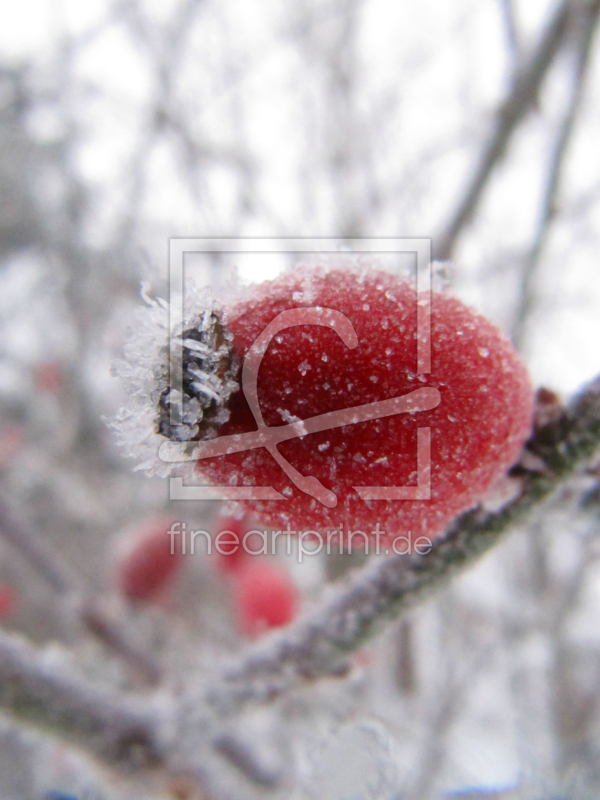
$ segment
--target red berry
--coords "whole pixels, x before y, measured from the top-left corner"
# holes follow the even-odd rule
[[[268,628],[284,626],[294,619],[298,606],[298,592],[288,573],[273,562],[256,558],[248,560],[238,574],[235,586],[235,609],[239,625],[243,632],[250,636],[256,636]]]
[[[10,464],[11,460],[22,450],[25,443],[22,429],[17,425],[8,424],[0,428],[0,469]]]
[[[218,515],[214,528],[213,539],[214,556],[217,568],[224,572],[233,573],[238,572],[249,556],[244,546],[244,536],[248,530],[247,518],[243,516],[225,515]]]
[[[267,525],[299,531],[361,530],[370,533],[378,522],[389,537],[407,536],[414,542],[419,535],[437,536],[456,515],[476,504],[491,484],[515,462],[532,428],[533,392],[527,371],[511,344],[492,323],[447,293],[433,293],[431,311],[431,373],[417,374],[417,293],[406,280],[378,270],[357,271],[300,267],[290,274],[258,286],[246,299],[224,313],[227,327],[233,336],[233,349],[241,364],[254,341],[279,314],[288,309],[318,307],[339,311],[352,322],[359,344],[351,350],[333,329],[308,323],[282,330],[272,340],[263,357],[258,376],[258,401],[266,426],[274,426],[404,395],[424,386],[439,390],[439,406],[414,414],[404,413],[293,438],[278,445],[277,450],[306,479],[309,490],[318,481],[338,498],[335,507],[329,507],[292,484],[271,453],[262,448],[200,460],[197,468],[216,484],[272,486],[287,499],[280,501],[244,501],[245,508]],[[417,428],[431,428],[431,496],[429,500],[362,500],[353,486],[415,486],[417,477]],[[257,424],[242,390],[228,398],[229,421],[221,426],[218,436],[256,431]]]
[[[15,604],[15,598],[14,591],[8,585],[0,585],[0,621],[6,617],[12,610]]]
[[[117,587],[130,601],[151,601],[155,599],[175,575],[180,567],[182,555],[178,538],[169,535],[173,520],[165,518],[158,519],[154,518],[142,524],[125,536],[116,559],[115,568]]]
[[[33,379],[35,387],[39,392],[48,394],[59,395],[65,384],[65,377],[63,369],[60,363],[56,360],[37,363],[34,369]]]

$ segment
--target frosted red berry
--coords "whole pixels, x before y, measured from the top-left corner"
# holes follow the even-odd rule
[[[134,530],[128,532],[120,543],[115,559],[114,569],[118,590],[131,601],[146,602],[156,600],[181,567],[182,555],[178,538],[169,536],[172,520],[167,518],[154,518],[142,523]]]
[[[216,484],[272,486],[287,499],[278,501],[246,501],[243,506],[265,525],[299,531],[374,530],[377,523],[387,536],[437,536],[456,515],[476,504],[493,482],[515,462],[531,430],[534,393],[525,367],[510,343],[491,322],[447,293],[433,293],[431,308],[431,371],[419,375],[417,357],[417,293],[408,281],[379,270],[314,269],[302,267],[278,279],[262,284],[234,307],[224,310],[227,330],[233,335],[231,354],[241,364],[258,336],[282,312],[290,309],[323,307],[342,313],[353,325],[359,344],[351,350],[332,329],[309,324],[287,328],[274,337],[264,355],[258,376],[258,401],[266,426],[279,426],[329,412],[404,395],[424,386],[440,391],[440,404],[431,410],[363,422],[291,439],[280,444],[278,450],[299,473],[316,479],[338,498],[336,506],[328,507],[292,484],[270,453],[262,448],[201,460],[196,467]],[[417,475],[417,429],[424,426],[431,430],[431,496],[429,500],[362,500],[353,486],[415,486]],[[242,390],[232,394],[228,402],[229,420],[217,431],[219,436],[256,430],[256,422]]]
[[[247,561],[237,575],[234,590],[234,599],[236,618],[240,628],[246,635],[256,636],[268,629],[286,625],[292,621],[296,615],[299,603],[298,591],[288,572],[273,561],[260,558],[254,558]]]

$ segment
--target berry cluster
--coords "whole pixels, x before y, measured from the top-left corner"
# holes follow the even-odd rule
[[[286,570],[273,559],[252,555],[244,548],[244,537],[249,527],[247,517],[219,515],[213,533],[213,539],[219,542],[213,553],[214,563],[221,574],[228,577],[237,625],[244,634],[254,637],[270,628],[286,625],[295,617],[299,604],[298,591]],[[116,588],[131,603],[154,603],[165,598],[165,594],[182,567],[181,549],[173,548],[169,534],[172,522],[169,518],[152,518],[141,523],[122,537],[113,564]],[[0,587],[0,619],[9,609],[3,588]]]

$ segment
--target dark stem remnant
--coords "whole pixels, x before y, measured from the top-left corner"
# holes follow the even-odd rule
[[[216,312],[204,312],[197,326],[188,328],[180,336],[180,358],[174,358],[171,352],[170,376],[166,372],[161,381],[167,384],[158,401],[158,416],[156,422],[156,431],[171,441],[197,441],[208,437],[223,419],[224,407],[231,392],[230,377],[237,371],[229,345],[230,339]]]

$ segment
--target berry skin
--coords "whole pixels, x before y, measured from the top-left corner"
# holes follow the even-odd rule
[[[182,555],[176,537],[173,555],[171,551],[171,537],[167,534],[172,525],[172,520],[165,518],[154,518],[143,523],[125,537],[115,560],[115,574],[117,587],[123,595],[133,602],[151,602],[157,599],[162,591],[178,572],[181,564]]]
[[[332,329],[307,323],[282,330],[272,339],[261,362],[257,385],[258,401],[266,426],[273,427],[334,411],[401,396],[424,387],[437,388],[441,399],[437,407],[414,414],[404,413],[313,433],[280,443],[276,449],[303,476],[318,481],[337,497],[337,504],[328,506],[293,485],[271,454],[262,448],[199,460],[197,470],[217,484],[272,486],[287,499],[279,501],[244,501],[243,506],[265,525],[299,531],[315,530],[325,534],[341,526],[344,533],[359,530],[370,534],[378,522],[388,540],[401,534],[414,542],[419,536],[436,537],[454,517],[478,503],[493,482],[515,462],[531,430],[534,394],[526,369],[509,341],[489,321],[447,293],[433,293],[431,309],[431,372],[417,375],[417,291],[405,280],[374,269],[362,271],[300,267],[293,272],[257,287],[250,296],[224,312],[235,356],[241,364],[254,341],[280,313],[289,309],[322,307],[340,312],[352,322],[359,344],[351,349]],[[431,428],[431,495],[429,500],[362,500],[353,486],[416,486],[417,471],[417,431],[421,427]],[[255,431],[257,424],[242,390],[228,398],[229,420],[219,428],[218,436]]]
[[[286,625],[292,621],[296,615],[299,603],[298,592],[288,573],[272,561],[255,558],[247,561],[237,575],[234,590],[234,601],[236,617],[240,628],[248,636],[255,637],[267,629]]]

